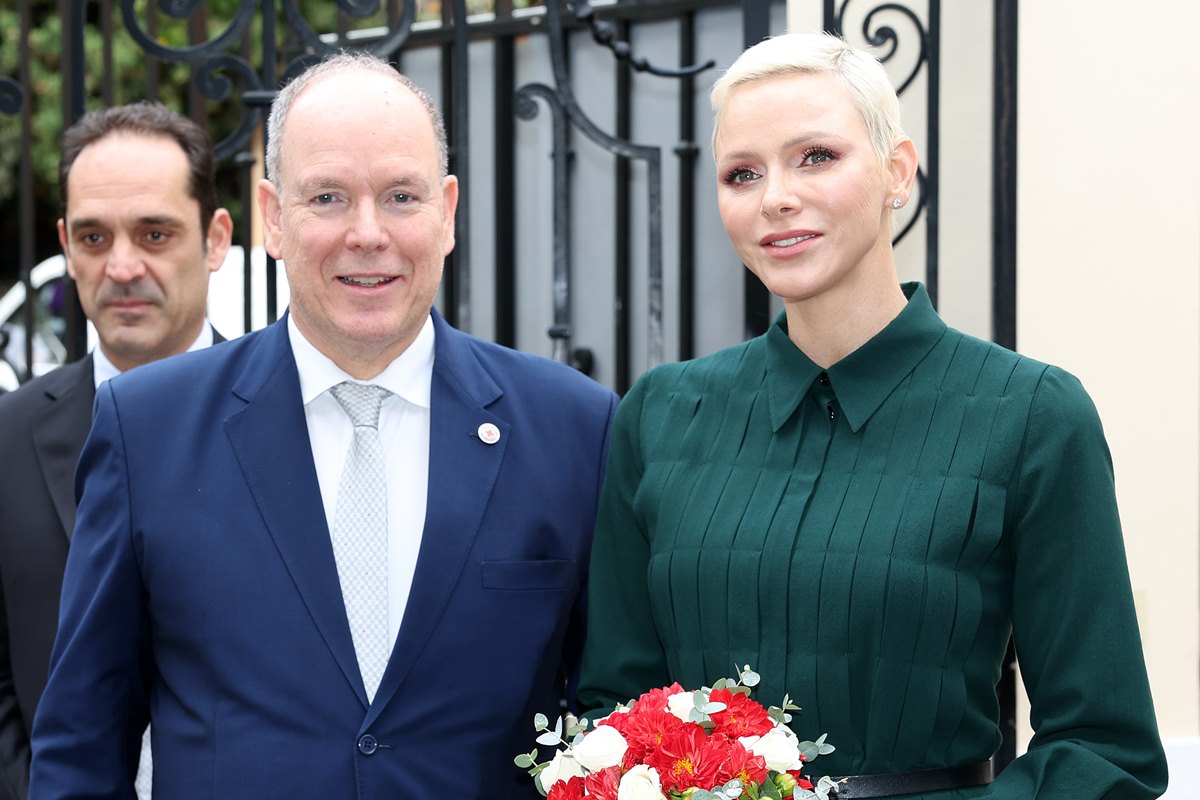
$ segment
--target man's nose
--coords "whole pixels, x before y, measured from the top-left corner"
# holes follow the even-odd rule
[[[141,279],[145,274],[145,264],[141,251],[127,237],[119,236],[114,241],[109,251],[106,266],[106,276],[111,280],[118,283],[130,283]]]
[[[379,209],[374,202],[363,202],[358,204],[353,213],[351,226],[347,234],[347,246],[353,249],[370,250],[377,250],[386,246],[387,239]]]

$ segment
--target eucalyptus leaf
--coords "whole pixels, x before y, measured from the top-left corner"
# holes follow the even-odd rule
[[[548,746],[553,746],[557,745],[561,742],[561,738],[557,733],[551,732],[546,732],[535,739],[536,743]]]
[[[534,720],[535,730],[540,731],[545,731],[548,727],[548,718],[543,714],[537,713]]]

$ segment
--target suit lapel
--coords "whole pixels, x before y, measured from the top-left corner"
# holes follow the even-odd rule
[[[90,354],[79,361],[62,367],[47,377],[44,389],[49,403],[34,416],[32,434],[40,468],[65,535],[70,537],[74,527],[76,508],[74,493],[74,475],[81,449],[91,427],[92,405],[95,393],[92,358]]]
[[[351,685],[355,687],[365,707],[366,699],[345,612],[310,446],[297,369],[290,347],[285,318],[262,333],[233,392],[248,405],[228,418],[224,426],[261,516],[315,624]]]
[[[510,424],[486,408],[503,393],[472,350],[466,336],[447,325],[434,310],[436,338],[431,399],[428,495],[425,525],[408,602],[389,664],[364,724],[369,725],[396,692],[438,626],[478,534],[509,440]],[[489,445],[482,442],[476,431],[482,423],[492,423],[500,430],[499,442]]]

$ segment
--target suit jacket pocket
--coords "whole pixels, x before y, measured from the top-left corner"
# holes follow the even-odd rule
[[[575,592],[578,587],[577,564],[569,560],[541,560],[537,561],[485,561],[480,563],[483,589],[519,591],[562,591]]]

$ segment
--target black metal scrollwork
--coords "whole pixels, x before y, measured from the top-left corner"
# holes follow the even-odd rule
[[[611,22],[597,18],[594,8],[586,0],[576,0],[572,5],[575,17],[580,21],[587,24],[595,41],[611,50],[618,60],[626,61],[634,70],[664,77],[684,77],[696,75],[715,66],[715,59],[700,64],[677,68],[659,67],[651,64],[646,58],[634,56],[629,42],[618,39],[615,26]]]
[[[867,45],[873,48],[883,48],[877,58],[886,65],[896,56],[900,42],[900,35],[894,26],[877,22],[879,15],[889,12],[901,15],[911,23],[915,39],[919,46],[915,59],[896,88],[897,94],[903,96],[924,67],[931,68],[933,61],[930,43],[930,31],[919,16],[910,7],[894,2],[879,3],[869,10],[862,19],[861,34]],[[915,202],[910,202],[907,211],[907,219],[893,237],[893,243],[899,243],[912,230],[924,214],[927,220],[930,214],[935,214],[935,200],[930,193],[936,191],[936,149],[932,147],[925,152],[934,178],[931,180],[922,166],[918,168]],[[829,28],[844,35],[847,8],[852,4],[852,0],[845,0],[833,15]],[[927,279],[931,284],[931,293],[936,292],[936,261],[927,263]],[[931,91],[930,100],[931,107],[935,102],[936,94]],[[936,12],[937,1],[933,0],[931,7]],[[827,13],[831,11],[833,3],[827,4]]]
[[[295,0],[283,0],[282,7],[288,26],[301,40],[305,47],[319,56],[336,52],[339,48],[323,40],[309,24],[297,6]],[[371,45],[368,49],[374,55],[384,57],[391,55],[403,46],[411,31],[412,24],[416,17],[415,0],[404,0],[399,22],[396,28]],[[358,18],[369,16],[379,11],[379,0],[337,0],[337,7],[348,15]],[[289,68],[288,73],[294,72]]]
[[[539,95],[592,141],[609,152],[646,163],[648,232],[647,285],[647,366],[663,363],[665,352],[663,325],[662,183],[662,157],[660,148],[638,144],[603,132],[580,108],[571,89],[566,63],[563,26],[557,1],[545,5],[555,88],[535,84],[518,90],[518,115],[528,119],[537,113],[529,114],[528,106],[533,103],[532,95]],[[560,360],[572,362],[569,292],[570,253],[568,244],[560,234],[567,230],[556,223],[554,247],[555,301],[555,324],[549,332]],[[596,39],[636,69],[670,77],[683,77],[707,69],[711,64],[677,70],[654,68],[643,59],[635,59],[630,55],[628,43],[616,42],[612,27],[595,20],[593,10],[584,0],[574,3],[576,16],[587,21],[595,32],[598,25],[606,32]],[[561,136],[556,132],[556,172],[558,168],[559,149],[566,153],[565,124]],[[569,201],[563,161],[564,186],[561,195],[556,187],[556,196]],[[555,215],[568,213],[564,203],[559,202]]]
[[[553,258],[553,324],[549,331],[552,342],[551,357],[563,363],[570,363],[575,360],[571,347],[573,333],[570,308],[570,247],[571,239],[569,205],[559,202],[554,204],[552,224]],[[553,197],[566,198],[569,194],[568,170],[571,154],[568,141],[568,116],[561,99],[554,89],[542,83],[530,83],[519,88],[514,95],[514,113],[520,119],[531,120],[537,117],[540,110],[535,98],[541,98],[551,110],[553,137]]]
[[[135,41],[148,55],[167,61],[192,63],[221,54],[242,38],[254,17],[256,0],[239,0],[239,8],[224,31],[207,41],[184,47],[175,47],[164,45],[142,28],[138,20],[135,8],[136,0],[121,0],[121,9],[126,28]],[[158,0],[158,8],[174,18],[185,19],[193,15],[202,5],[203,0]]]
[[[228,99],[234,86],[230,79],[218,73],[225,71],[238,75],[243,88],[243,96],[261,91],[261,85],[254,69],[247,61],[239,56],[225,54],[207,60],[198,68],[194,81],[200,93],[208,99],[219,102]],[[216,158],[221,159],[231,156],[245,148],[261,118],[260,110],[246,103],[237,128],[230,134],[215,145]]]
[[[884,3],[872,9],[864,18],[862,26],[862,34],[873,47],[888,47],[887,51],[880,56],[880,61],[886,63],[894,57],[899,43],[899,37],[896,30],[889,25],[881,25],[872,32],[873,22],[878,14],[885,12],[896,12],[908,18],[917,32],[916,39],[919,43],[919,52],[909,72],[897,87],[897,94],[903,94],[918,74],[922,65],[928,62],[927,32],[921,20],[911,8],[895,3]]]

